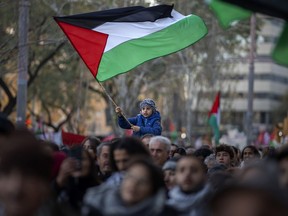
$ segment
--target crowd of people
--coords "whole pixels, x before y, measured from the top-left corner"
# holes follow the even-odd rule
[[[2,120],[0,130],[0,215],[13,216],[55,216],[59,215],[108,216],[147,216],[156,215],[225,216],[288,216],[287,192],[288,184],[288,147],[258,149],[252,145],[247,146],[243,149],[239,149],[226,143],[213,147],[205,145],[197,149],[191,147],[187,148],[171,142],[170,138],[159,135],[146,134],[141,137],[121,137],[103,142],[96,137],[92,136],[87,137],[82,143],[76,143],[70,146],[59,146],[51,142],[36,139],[33,133],[26,130],[16,130],[8,120]]]

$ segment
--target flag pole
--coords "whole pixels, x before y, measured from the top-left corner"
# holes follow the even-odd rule
[[[115,108],[118,107],[118,106],[113,99],[109,94],[107,91],[97,78],[96,79],[96,80],[105,94],[115,107]],[[127,122],[131,127],[133,126],[129,121],[125,115],[121,112],[121,115]]]

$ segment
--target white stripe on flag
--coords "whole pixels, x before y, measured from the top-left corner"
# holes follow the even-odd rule
[[[100,26],[93,29],[92,30],[103,33],[108,34],[108,38],[106,46],[104,52],[106,52],[119,45],[120,44],[135,38],[140,38],[150,34],[161,30],[171,25],[186,17],[174,10],[171,12],[172,17],[159,19],[154,22],[107,22]]]
[[[220,126],[221,120],[221,111],[219,106],[217,113],[216,114],[217,122],[218,126]]]

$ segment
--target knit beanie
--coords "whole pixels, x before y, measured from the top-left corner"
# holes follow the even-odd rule
[[[167,170],[171,170],[175,171],[176,167],[176,161],[174,160],[170,160],[166,161],[162,168],[163,171]]]
[[[140,109],[141,109],[146,106],[148,106],[152,108],[153,112],[157,111],[156,110],[156,106],[155,103],[152,99],[146,98],[148,99],[144,99],[140,104]]]

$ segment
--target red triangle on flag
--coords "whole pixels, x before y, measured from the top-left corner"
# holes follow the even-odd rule
[[[61,22],[56,20],[58,24],[69,39],[73,46],[80,56],[95,78],[97,76],[98,70],[99,65],[105,48],[108,36],[108,35],[103,33],[97,32],[92,30],[71,25],[64,22]]]
[[[215,99],[212,107],[209,113],[208,117],[209,117],[213,114],[217,114],[220,107],[220,92],[218,92]]]

